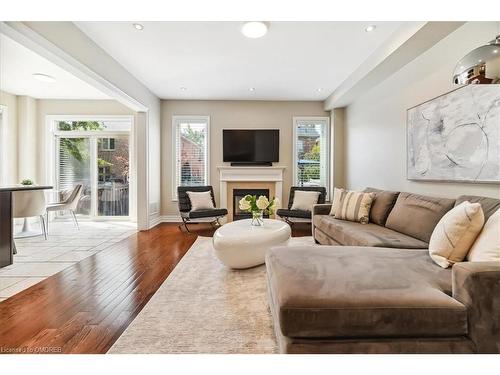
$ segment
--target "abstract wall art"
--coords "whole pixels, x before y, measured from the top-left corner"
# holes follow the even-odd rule
[[[410,180],[500,183],[500,85],[468,85],[411,108],[407,112],[407,177]]]

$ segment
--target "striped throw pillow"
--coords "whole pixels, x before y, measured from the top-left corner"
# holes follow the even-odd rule
[[[331,210],[329,215],[334,216],[335,216],[336,208],[339,206],[340,200],[343,195],[343,193],[346,191],[342,188],[336,188],[335,186],[334,191],[332,203]]]
[[[337,219],[358,222],[366,225],[369,221],[369,216],[371,205],[375,195],[374,193],[368,193],[343,190],[339,203],[336,208],[335,217]]]

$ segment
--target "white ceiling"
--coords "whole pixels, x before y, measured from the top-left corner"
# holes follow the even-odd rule
[[[109,99],[108,96],[39,55],[4,35],[0,33],[0,89],[7,92],[17,95],[25,95],[41,99]],[[33,73],[42,73],[53,77],[57,80],[52,83],[41,82],[33,78]]]
[[[130,22],[76,22],[77,26],[158,96],[165,99],[291,100],[323,100],[331,93],[360,65],[401,26],[403,22],[376,22],[376,30],[368,34],[365,29],[371,22],[271,22],[268,34],[261,39],[248,39],[240,33],[242,22],[145,22],[143,31],[136,30]],[[248,88],[256,88],[252,93]]]

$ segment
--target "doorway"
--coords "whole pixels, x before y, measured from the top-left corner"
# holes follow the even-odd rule
[[[53,153],[52,179],[58,199],[62,200],[77,185],[83,185],[83,193],[76,214],[93,220],[98,219],[129,219],[131,215],[131,189],[133,192],[132,143],[133,116],[119,116],[118,117],[92,118],[83,117],[77,118],[58,118],[51,121],[51,146]]]

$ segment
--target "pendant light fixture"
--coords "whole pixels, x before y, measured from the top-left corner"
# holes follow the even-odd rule
[[[453,73],[453,82],[456,84],[500,84],[500,34],[487,44],[477,48],[471,51],[458,62]]]

